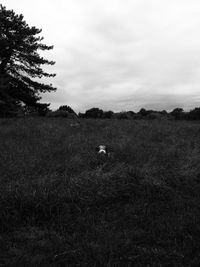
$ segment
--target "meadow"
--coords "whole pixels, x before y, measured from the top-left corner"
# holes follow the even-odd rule
[[[200,122],[157,120],[150,121],[144,120],[120,120],[114,119],[100,120],[82,119],[80,128],[70,128],[70,120],[63,118],[19,118],[17,119],[0,119],[0,266],[108,266],[146,266],[151,267],[156,266],[200,266]],[[95,150],[95,146],[106,144],[112,149],[111,157],[99,157]]]

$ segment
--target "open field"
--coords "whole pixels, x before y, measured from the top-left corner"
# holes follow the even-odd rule
[[[200,266],[200,123],[168,121],[94,120],[81,120],[81,128],[71,128],[69,119],[50,118],[0,119],[0,177],[1,181],[0,192],[0,266],[110,266],[150,266]],[[101,144],[108,144],[113,151],[111,158],[99,158],[95,151],[95,147]]]

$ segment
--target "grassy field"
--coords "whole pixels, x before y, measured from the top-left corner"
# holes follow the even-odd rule
[[[118,120],[81,120],[81,128],[71,128],[69,119],[39,118],[20,119],[0,119],[0,266],[109,266],[150,266],[200,266],[200,123],[169,121],[141,121]],[[108,158],[101,158],[96,154],[95,147],[101,144],[106,144],[112,148],[112,156]]]

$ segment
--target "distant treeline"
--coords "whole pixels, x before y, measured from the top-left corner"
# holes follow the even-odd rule
[[[139,112],[129,111],[124,111],[115,113],[112,111],[103,111],[102,109],[96,108],[92,108],[88,110],[84,113],[80,113],[79,112],[78,117],[83,118],[100,118],[102,119],[107,118],[128,119],[165,119],[186,120],[200,120],[200,107],[198,107],[186,112],[181,108],[176,108],[170,112],[168,112],[165,110],[159,111],[151,110],[147,110],[143,108],[141,108]]]
[[[92,108],[85,111],[85,113],[76,113],[70,106],[66,105],[60,106],[57,110],[53,111],[49,109],[49,104],[38,104],[38,106],[26,108],[28,107],[21,108],[18,112],[7,114],[3,113],[0,108],[0,117],[16,117],[33,116],[38,117],[36,116],[57,117],[63,117],[73,119],[78,118],[109,119],[113,118],[120,119],[131,119],[135,120],[142,119],[147,119],[151,120],[156,119],[160,119],[191,120],[200,120],[200,107],[197,107],[187,112],[180,108],[176,108],[170,112],[168,112],[165,110],[159,111],[151,110],[147,110],[142,108],[137,112],[132,111],[128,111],[114,112],[110,110],[108,111],[104,111],[99,108]]]

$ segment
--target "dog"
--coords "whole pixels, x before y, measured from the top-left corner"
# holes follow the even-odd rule
[[[103,145],[100,145],[96,147],[96,152],[97,150],[98,155],[107,156],[109,157],[110,155],[110,153],[107,146]]]

